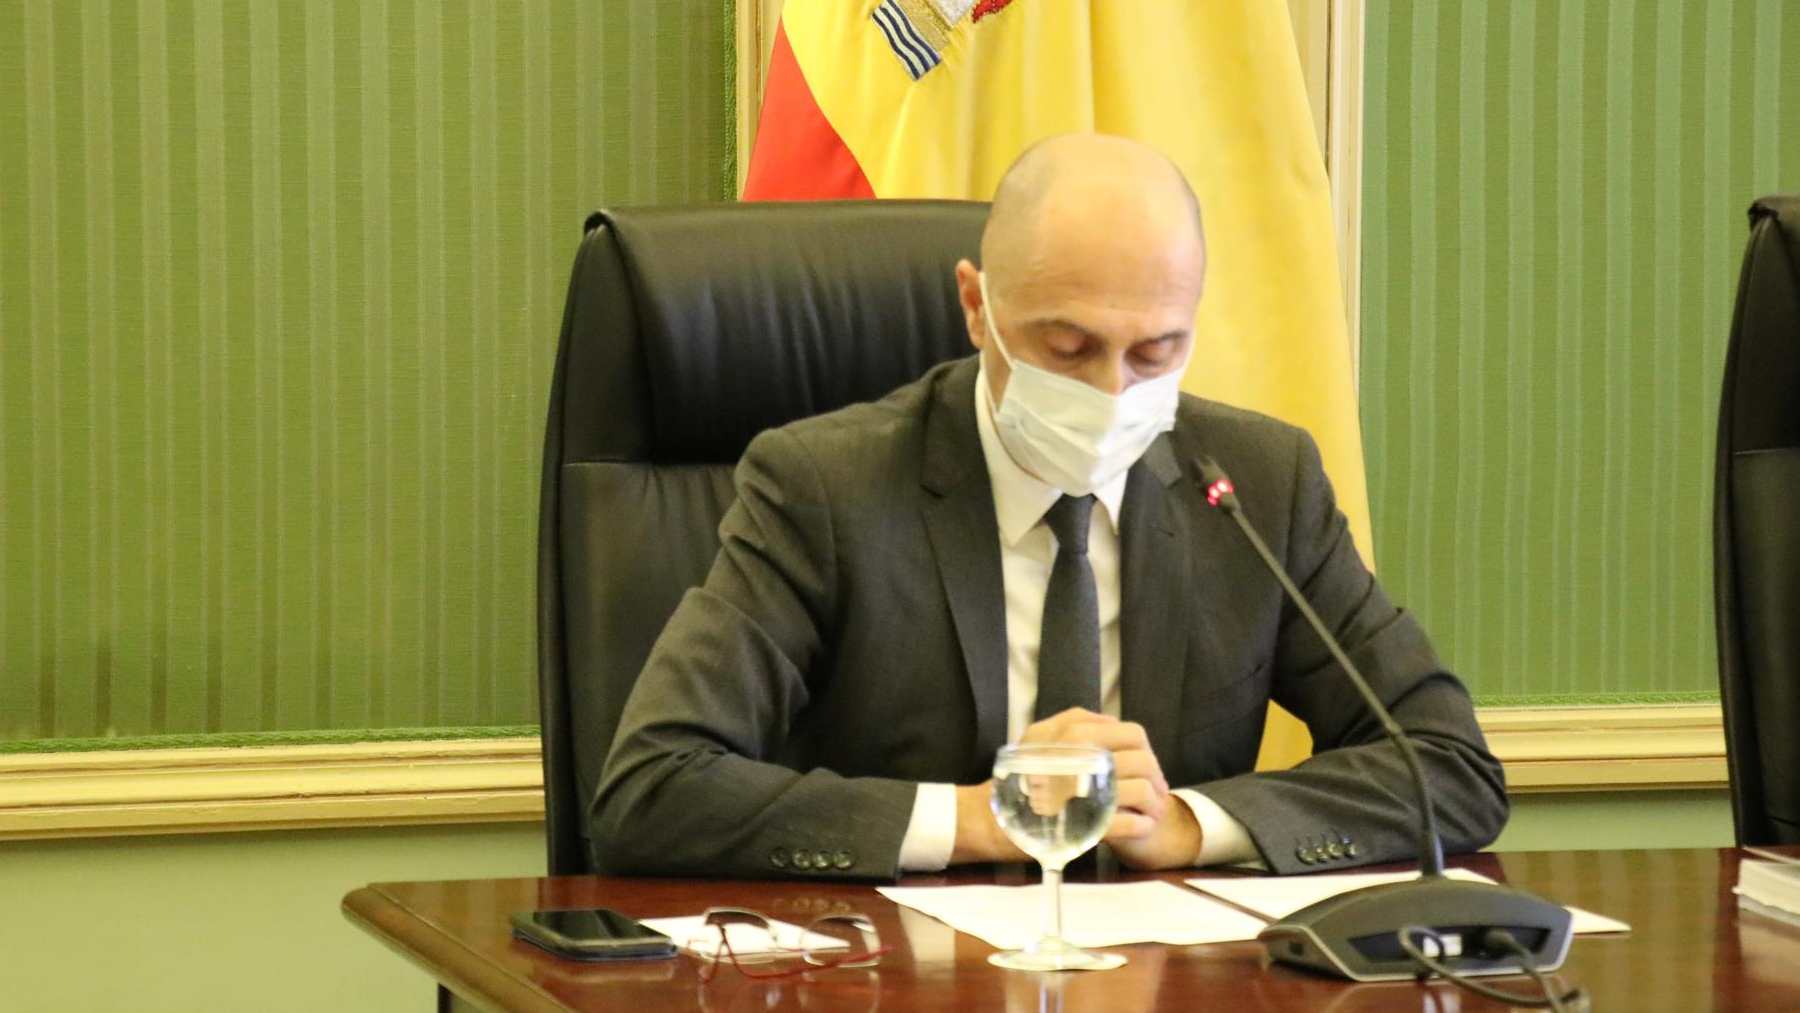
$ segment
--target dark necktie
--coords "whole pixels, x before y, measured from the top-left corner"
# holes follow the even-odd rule
[[[1059,544],[1045,594],[1038,664],[1038,686],[1033,720],[1041,720],[1077,705],[1097,712],[1101,710],[1099,618],[1096,585],[1087,550],[1090,517],[1096,499],[1092,495],[1077,497],[1063,495],[1044,516]]]

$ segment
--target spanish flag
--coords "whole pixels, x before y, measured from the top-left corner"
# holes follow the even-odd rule
[[[744,199],[911,198],[990,199],[1001,175],[1019,153],[1039,139],[1063,132],[1095,131],[1137,138],[1164,152],[1183,170],[1203,206],[1208,240],[1208,279],[1196,320],[1197,348],[1183,387],[1193,393],[1265,412],[1305,427],[1314,435],[1359,548],[1372,559],[1364,466],[1325,168],[1313,129],[1286,2],[1267,0],[787,0],[775,38]],[[1304,730],[1289,719],[1270,726],[1263,763],[1280,765],[1305,752]]]

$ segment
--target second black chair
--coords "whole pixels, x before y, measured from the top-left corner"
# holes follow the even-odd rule
[[[1740,844],[1800,844],[1800,523],[1800,341],[1800,195],[1759,199],[1751,208],[1751,235],[1742,272],[1727,358],[1720,412],[1715,497],[1715,599],[1721,682],[1736,834]]]

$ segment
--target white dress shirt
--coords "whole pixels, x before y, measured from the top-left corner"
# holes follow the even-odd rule
[[[993,424],[989,381],[984,366],[978,374],[975,393],[979,436],[990,479],[999,531],[1006,621],[1008,678],[1007,741],[1016,742],[1032,721],[1037,689],[1037,666],[1045,593],[1057,549],[1055,537],[1042,517],[1063,493],[1023,470],[1006,451]],[[1120,716],[1120,544],[1118,524],[1126,477],[1123,473],[1094,492],[1101,509],[1091,513],[1088,553],[1097,591],[1100,633],[1102,711],[1112,717]],[[955,785],[926,783],[919,785],[911,818],[899,852],[899,867],[909,871],[937,871],[946,867],[953,851],[956,828]],[[1202,845],[1194,863],[1202,865],[1247,861],[1258,855],[1245,827],[1205,795],[1190,789],[1177,789],[1172,793],[1191,808],[1202,830]]]

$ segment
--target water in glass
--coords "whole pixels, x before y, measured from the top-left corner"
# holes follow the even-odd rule
[[[1095,845],[1103,836],[1117,804],[1109,754],[1098,752],[1106,761],[1102,770],[1094,755],[1082,750],[1063,753],[1041,751],[1034,753],[1017,753],[996,764],[993,809],[1002,828],[1014,843],[1043,865],[1061,867]]]
[[[1062,939],[1060,889],[1063,867],[1100,841],[1117,807],[1115,776],[1111,752],[1099,747],[1018,745],[1002,748],[995,762],[992,808],[999,825],[1015,844],[1042,864],[1047,899],[1045,936],[1020,951],[995,953],[989,961],[1003,967],[1027,970],[1099,970],[1123,965],[1122,955],[1084,951]]]

